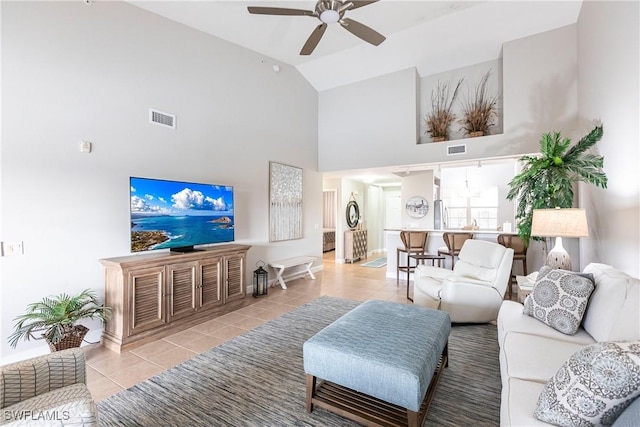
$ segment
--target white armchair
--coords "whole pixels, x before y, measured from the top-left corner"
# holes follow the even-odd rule
[[[495,243],[475,239],[466,241],[463,245],[453,271],[447,269],[425,265],[420,265],[416,268],[414,278],[414,304],[442,310],[449,314],[452,322],[463,323],[485,323],[496,319],[506,291],[509,284],[514,250]]]

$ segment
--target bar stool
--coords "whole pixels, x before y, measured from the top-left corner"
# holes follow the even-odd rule
[[[444,232],[443,235],[443,239],[446,246],[438,248],[437,255],[447,255],[451,256],[452,262],[452,271],[455,264],[455,257],[458,256],[463,245],[466,240],[473,239],[473,233],[455,232]]]
[[[426,250],[426,246],[428,237],[428,231],[400,231],[400,237],[404,246],[399,246],[397,249],[397,284],[399,284],[399,275],[401,270],[408,273],[416,267],[410,265],[410,261],[408,255],[415,254],[424,254]],[[407,264],[405,265],[401,265],[400,258],[401,253],[407,253]]]
[[[517,235],[509,234],[499,234],[496,241],[501,245],[514,250],[513,262],[512,263],[511,277],[508,289],[507,295],[510,300],[512,297],[512,287],[515,282],[516,284],[516,276],[513,272],[513,266],[517,260],[522,262],[523,275],[527,276],[527,259],[526,255],[528,249],[525,245],[523,240]]]

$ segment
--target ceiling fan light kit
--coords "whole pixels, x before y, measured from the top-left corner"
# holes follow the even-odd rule
[[[299,55],[310,55],[317,46],[323,35],[328,25],[337,22],[348,31],[365,41],[373,45],[377,46],[383,42],[386,38],[382,35],[369,27],[357,21],[348,18],[344,18],[345,12],[377,2],[379,0],[363,1],[319,0],[316,4],[314,11],[296,9],[272,7],[256,7],[252,6],[248,7],[249,14],[257,14],[287,16],[310,16],[319,19],[322,23],[315,28],[301,50]]]
[[[321,13],[319,19],[323,22],[328,24],[338,22],[340,19],[340,15],[337,11],[331,10],[326,10]]]

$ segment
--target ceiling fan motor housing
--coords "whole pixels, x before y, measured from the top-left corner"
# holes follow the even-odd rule
[[[345,11],[353,7],[353,3],[349,2],[343,2],[339,0],[319,0],[316,5],[315,11],[318,17],[322,22],[327,23],[334,23],[340,21],[343,17]]]

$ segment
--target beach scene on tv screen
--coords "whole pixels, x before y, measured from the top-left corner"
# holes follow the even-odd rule
[[[228,186],[171,181],[132,177],[130,181],[131,215],[131,248],[133,252],[226,242],[234,241],[233,188]]]

